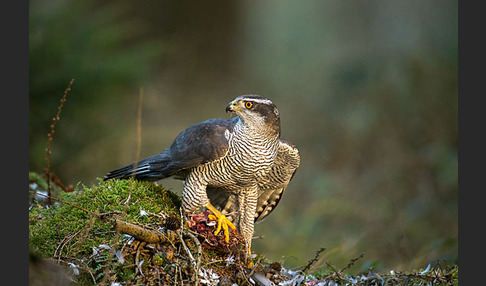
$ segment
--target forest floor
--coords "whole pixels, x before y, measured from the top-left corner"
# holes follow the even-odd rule
[[[153,183],[130,180],[112,180],[89,187],[81,186],[67,188],[53,184],[50,193],[55,199],[47,200],[47,181],[36,173],[29,173],[30,200],[29,217],[29,285],[91,285],[290,285],[458,285],[458,266],[438,262],[423,269],[405,273],[401,272],[377,273],[371,268],[358,275],[351,275],[346,272],[360,257],[352,259],[346,267],[339,269],[328,263],[324,269],[313,269],[312,265],[318,258],[324,248],[317,250],[315,257],[310,259],[307,265],[294,269],[288,269],[278,261],[270,261],[261,253],[246,254],[242,236],[236,232],[230,233],[230,243],[225,242],[222,233],[215,235],[216,222],[208,219],[208,211],[186,217],[182,216],[180,210],[181,200],[179,196]]]

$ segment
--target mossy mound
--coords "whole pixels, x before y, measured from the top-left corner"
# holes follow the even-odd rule
[[[149,182],[139,182],[132,180],[113,180],[106,182],[102,182],[90,188],[84,187],[71,193],[61,192],[56,197],[61,201],[49,206],[45,206],[39,203],[32,204],[29,211],[29,249],[35,255],[57,261],[70,267],[75,276],[77,282],[83,282],[98,283],[103,280],[114,280],[109,277],[105,277],[108,272],[118,276],[122,273],[127,273],[125,265],[123,255],[120,251],[130,238],[116,232],[111,222],[114,219],[144,226],[148,228],[157,228],[165,223],[165,218],[179,216],[180,198],[175,194],[161,187]],[[120,269],[105,269],[110,264]],[[131,269],[129,275],[134,275]]]
[[[110,224],[98,218],[99,214],[116,214],[117,218],[126,221],[143,224],[155,224],[160,223],[161,217],[144,215],[150,213],[168,215],[179,215],[180,200],[177,195],[159,186],[146,182],[138,182],[131,180],[112,180],[107,182],[103,182],[91,188],[84,187],[80,190],[69,193],[61,193],[57,198],[71,204],[57,203],[49,207],[44,207],[40,205],[32,205],[29,214],[29,248],[43,256],[50,257],[55,255],[76,256],[92,252],[92,246],[107,243],[107,239],[115,239],[115,234]],[[58,244],[64,241],[63,247]],[[88,211],[98,214],[94,215]]]

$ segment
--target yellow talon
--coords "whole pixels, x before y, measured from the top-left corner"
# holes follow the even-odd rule
[[[211,219],[215,218],[213,219],[216,220],[217,218],[218,223],[216,231],[215,230],[214,235],[218,235],[222,228],[225,238],[225,242],[229,244],[229,232],[228,228],[229,226],[232,230],[236,230],[236,228],[228,218],[209,203],[205,207],[212,212],[213,212],[214,216],[213,215],[207,216]]]

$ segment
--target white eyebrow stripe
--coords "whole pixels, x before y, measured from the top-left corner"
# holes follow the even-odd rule
[[[250,99],[251,101],[264,104],[272,104],[272,101],[271,101],[267,99]]]
[[[238,100],[245,100],[254,102],[258,103],[267,104],[273,104],[273,102],[272,101],[268,99],[263,99],[262,97],[262,99],[247,97],[241,96],[243,97],[238,98]]]

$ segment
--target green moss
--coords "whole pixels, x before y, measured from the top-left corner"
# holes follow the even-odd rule
[[[163,212],[170,215],[178,215],[181,202],[179,197],[175,194],[151,183],[131,180],[110,180],[91,187],[84,187],[71,193],[61,193],[58,198],[80,208],[64,203],[58,203],[48,208],[35,203],[29,211],[29,248],[44,257],[60,256],[79,257],[84,254],[92,252],[94,247],[100,244],[117,243],[115,234],[110,223],[84,210],[96,213],[108,213],[118,211],[117,218],[135,223],[151,224],[161,222],[157,216],[142,216],[140,212],[157,213]]]

